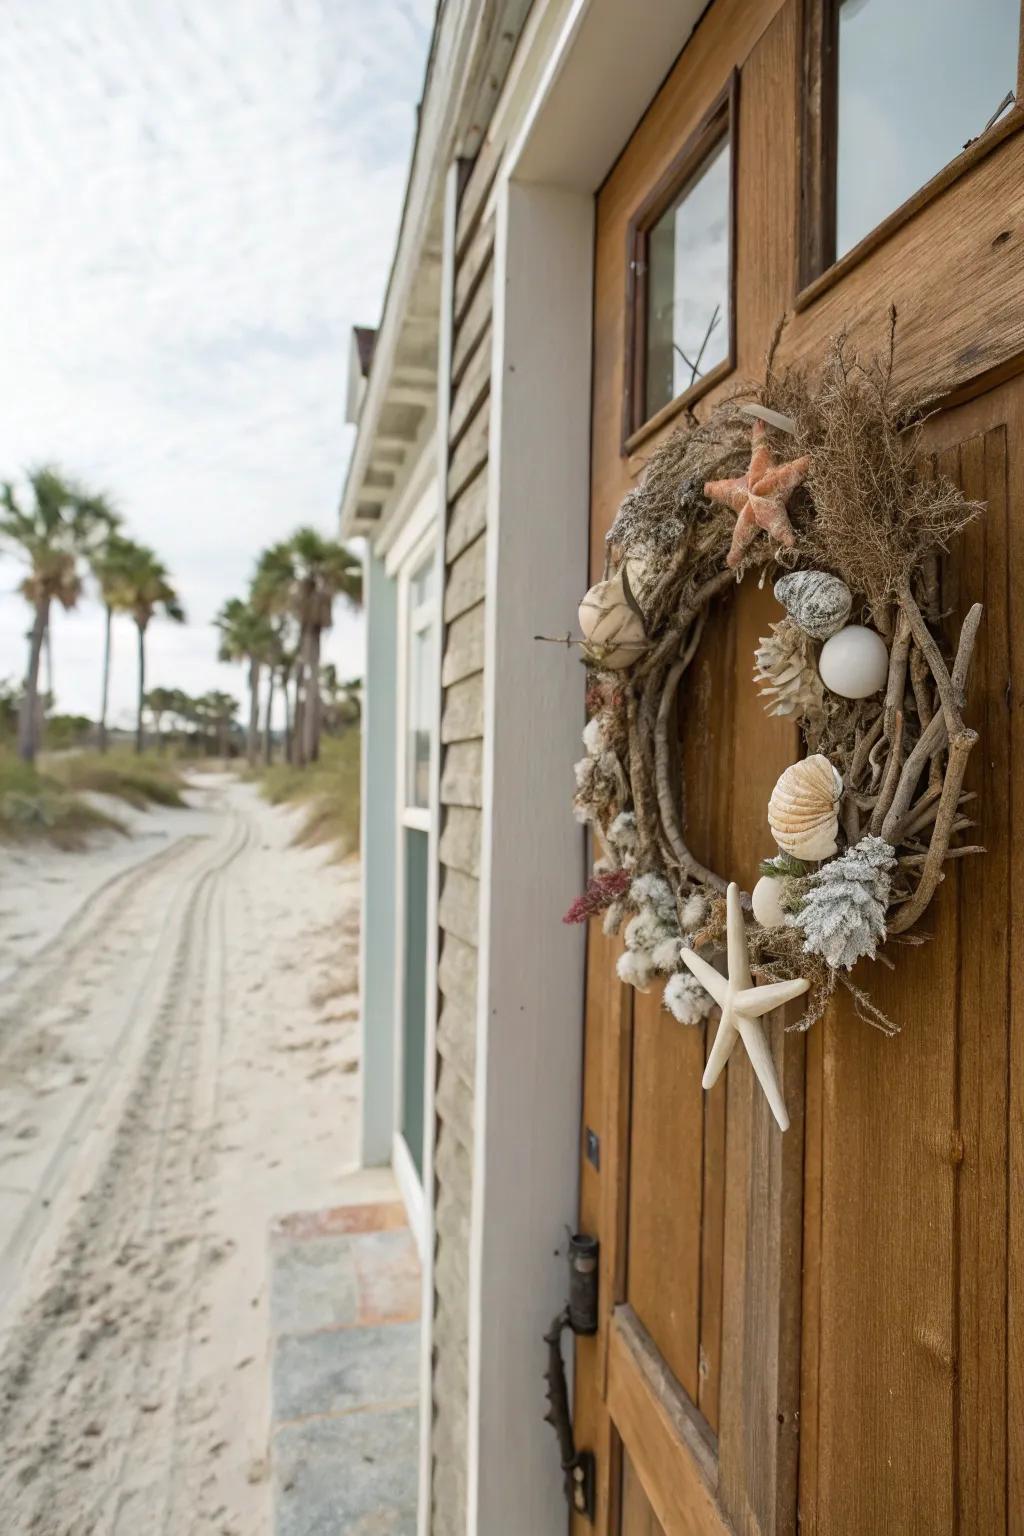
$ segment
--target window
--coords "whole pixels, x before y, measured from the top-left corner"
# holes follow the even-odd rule
[[[401,796],[401,921],[399,958],[401,994],[398,1096],[399,1100],[399,1131],[418,1179],[422,1179],[424,1124],[425,1048],[427,1002],[426,977],[428,942],[427,922],[430,819],[430,782],[436,706],[435,622],[437,607],[437,568],[433,549],[425,559],[413,554],[402,578],[405,669],[402,693]],[[432,547],[433,532],[427,536]]]
[[[809,34],[805,40],[805,146],[814,163],[804,166],[805,210],[812,227],[804,232],[803,282],[807,283],[852,250],[965,151],[982,147],[987,134],[1013,107],[1017,76],[1020,0],[817,0],[807,8]]]
[[[627,257],[630,275],[627,372],[624,435],[628,447],[639,432],[653,430],[684,405],[694,400],[733,367],[732,237],[735,82],[718,101],[664,177],[637,212],[629,228]]]
[[[429,788],[431,733],[434,704],[434,686],[432,624],[433,618],[434,562],[432,557],[410,577],[408,591],[408,679],[407,688],[405,794],[407,807],[426,809],[429,805]]]

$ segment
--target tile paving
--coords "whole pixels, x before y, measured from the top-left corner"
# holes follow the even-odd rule
[[[276,1536],[416,1536],[420,1284],[418,1254],[400,1202],[343,1207],[286,1217],[275,1224],[271,1237],[272,1415],[272,1464]]]

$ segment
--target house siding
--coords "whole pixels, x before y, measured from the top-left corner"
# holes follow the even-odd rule
[[[487,490],[494,227],[481,213],[489,172],[479,159],[463,189],[456,238],[448,431],[444,605],[445,632],[442,665],[441,792],[438,1001],[434,1165],[435,1234],[433,1346],[432,1536],[464,1536],[467,1518],[467,1464],[469,1240],[473,1177],[473,1134],[482,781]]]

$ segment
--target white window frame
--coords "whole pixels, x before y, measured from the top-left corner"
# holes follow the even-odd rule
[[[409,599],[413,577],[432,558],[436,560],[438,495],[433,483],[424,493],[388,554],[387,569],[397,580],[396,794],[395,907],[394,935],[393,1084],[394,1121],[392,1143],[392,1166],[422,1260],[428,1247],[429,1222],[423,1183],[403,1133],[406,976],[405,971],[406,872],[405,830],[415,830],[428,834],[428,865],[436,856],[435,817],[430,807],[408,806],[408,709],[410,682],[410,642],[413,634],[436,633],[441,581],[435,565],[434,595],[410,612]],[[440,734],[435,730],[431,739],[428,783],[433,785],[436,776]],[[428,928],[426,993],[434,986]],[[432,1040],[425,1038],[425,1074],[430,1075]],[[434,685],[439,686],[439,658],[435,644]],[[424,1138],[428,1135],[429,1119],[424,1116]],[[420,1153],[424,1168],[428,1167],[424,1148]]]

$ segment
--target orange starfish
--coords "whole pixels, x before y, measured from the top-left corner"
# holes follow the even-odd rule
[[[756,421],[753,428],[750,466],[746,474],[736,478],[705,483],[704,493],[711,500],[726,505],[738,515],[726,564],[732,569],[740,563],[747,548],[761,528],[786,547],[794,547],[796,539],[787,511],[787,504],[793,492],[805,479],[810,464],[807,455],[777,466],[767,441],[765,423]]]

